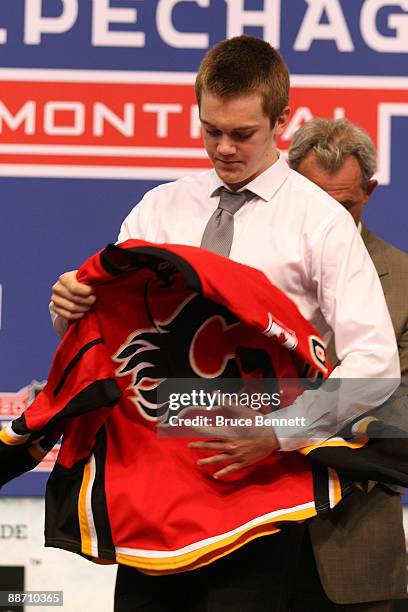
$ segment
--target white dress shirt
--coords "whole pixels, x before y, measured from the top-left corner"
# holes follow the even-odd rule
[[[313,325],[327,343],[334,331],[336,342],[336,351],[341,363],[330,377],[355,380],[352,386],[346,384],[339,393],[306,392],[291,406],[285,409],[285,417],[306,416],[307,430],[275,430],[283,451],[298,448],[313,439],[325,439],[340,429],[342,425],[371,408],[384,402],[398,385],[400,376],[398,352],[392,325],[378,276],[351,216],[332,198],[313,183],[290,168],[281,155],[278,161],[244,187],[255,194],[234,216],[234,236],[230,254],[230,259],[259,269],[295,302],[303,316]],[[147,193],[123,222],[118,241],[136,238],[148,241],[199,246],[206,225],[219,203],[218,188],[224,184],[213,169],[196,175],[158,186]]]

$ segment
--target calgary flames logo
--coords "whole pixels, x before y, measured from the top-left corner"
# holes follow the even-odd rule
[[[241,376],[236,360],[237,333],[240,323],[236,317],[225,308],[196,294],[192,294],[183,301],[167,320],[163,321],[152,318],[152,327],[133,332],[115,355],[114,359],[121,363],[116,373],[119,376],[131,375],[132,400],[140,412],[147,420],[154,421],[165,418],[168,410],[168,402],[158,403],[158,392],[160,388],[160,398],[169,397],[170,389],[174,390],[174,379],[205,379],[205,387],[208,391],[220,389],[219,377],[239,380]]]

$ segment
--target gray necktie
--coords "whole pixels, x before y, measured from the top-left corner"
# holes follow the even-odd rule
[[[233,192],[221,186],[220,191],[220,199],[218,207],[210,218],[204,231],[201,243],[201,247],[217,253],[226,257],[229,255],[232,243],[234,231],[234,220],[233,216],[252,195],[250,191],[246,190],[242,192]]]

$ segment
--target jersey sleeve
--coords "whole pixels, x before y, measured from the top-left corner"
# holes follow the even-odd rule
[[[91,310],[84,318],[70,325],[54,357],[47,384],[31,405],[16,419],[10,422],[0,433],[0,485],[36,466],[59,438],[67,418],[76,417],[101,408],[112,407],[118,402],[121,393],[115,378],[111,358],[101,336],[97,319]]]

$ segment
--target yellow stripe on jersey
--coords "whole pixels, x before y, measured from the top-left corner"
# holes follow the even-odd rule
[[[88,488],[90,483],[91,468],[89,460],[84,467],[83,478],[79,494],[78,503],[78,514],[81,539],[81,551],[87,555],[92,556],[92,541],[90,527],[87,514],[87,498]]]
[[[353,434],[357,435],[361,434],[365,434],[370,423],[378,421],[378,419],[372,416],[368,416],[363,418],[354,424],[353,423],[352,430]]]
[[[306,456],[314,450],[327,447],[347,447],[353,449],[357,449],[365,446],[368,440],[366,437],[361,437],[353,442],[348,442],[341,438],[333,438],[319,444],[307,446],[302,448],[297,449],[299,453]]]
[[[154,556],[155,551],[149,551],[149,558],[138,554],[127,554],[117,551],[116,556],[117,563],[127,565],[138,568],[143,573],[154,575],[173,573],[196,569],[227,555],[256,538],[272,534],[280,531],[279,524],[284,521],[302,521],[316,515],[316,510],[312,502],[308,508],[296,509],[290,509],[284,514],[279,513],[274,519],[269,519],[251,527],[244,528],[239,532],[227,537],[220,535],[216,542],[201,547],[195,550],[180,554],[173,550],[172,556],[160,557],[161,551],[157,551],[157,557]]]
[[[329,498],[330,508],[335,507],[342,497],[342,493],[340,480],[338,475],[336,471],[332,468],[328,468],[329,484]]]
[[[31,434],[27,434],[23,435],[18,434],[13,431],[11,425],[10,421],[0,432],[0,439],[4,444],[12,446],[13,445],[18,445],[23,444],[27,441]]]

